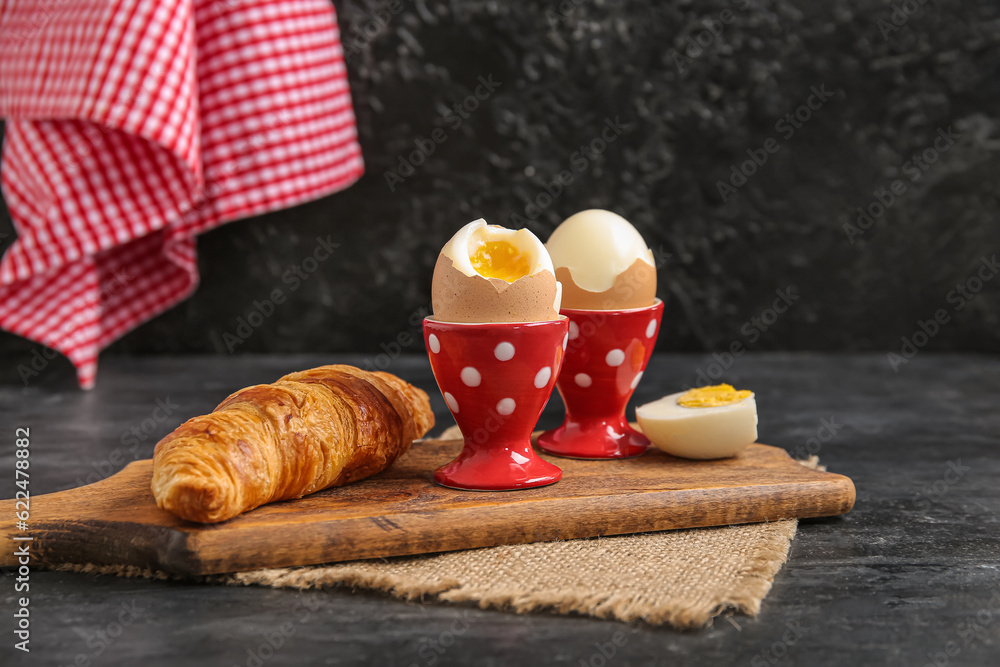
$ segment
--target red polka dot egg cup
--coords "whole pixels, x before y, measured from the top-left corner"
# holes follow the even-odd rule
[[[569,318],[568,346],[562,370],[557,381],[557,387],[566,407],[566,417],[561,427],[541,434],[537,444],[543,451],[563,457],[587,459],[612,459],[633,457],[645,453],[650,445],[649,440],[639,432],[630,427],[625,415],[625,408],[639,382],[651,356],[662,320],[663,302],[658,298],[652,306],[625,310],[586,310],[562,309],[561,313]]]
[[[425,341],[433,372],[440,390],[464,437],[464,447],[457,458],[434,472],[434,480],[443,486],[466,490],[499,491],[531,488],[555,483],[563,477],[561,469],[539,457],[531,445],[531,434],[553,390],[568,340],[569,320],[565,317],[549,321],[517,323],[456,323],[439,321],[429,317],[423,323]]]

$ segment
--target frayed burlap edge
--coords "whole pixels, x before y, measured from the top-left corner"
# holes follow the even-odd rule
[[[447,591],[437,596],[440,601],[457,603],[472,602],[483,608],[507,609],[519,613],[549,611],[561,614],[573,613],[628,622],[643,621],[652,625],[668,624],[680,628],[696,628],[706,626],[717,615],[728,609],[734,609],[749,616],[755,616],[759,613],[762,601],[771,589],[773,579],[784,563],[797,528],[797,519],[769,523],[768,527],[773,531],[768,544],[761,546],[747,562],[739,578],[728,591],[716,596],[711,605],[681,603],[674,607],[652,608],[640,598],[602,593],[567,598],[558,592],[541,592],[537,591],[500,593],[467,587]],[[720,528],[690,529],[693,530],[723,530]]]

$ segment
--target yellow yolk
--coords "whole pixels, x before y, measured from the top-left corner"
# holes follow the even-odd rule
[[[728,384],[719,384],[721,385],[708,386],[689,390],[677,399],[677,404],[683,407],[693,408],[716,407],[738,403],[753,394],[748,390],[735,390],[733,386]]]
[[[530,258],[521,253],[519,249],[507,241],[486,241],[469,257],[473,268],[481,275],[487,278],[498,278],[510,283],[529,274],[531,269]]]

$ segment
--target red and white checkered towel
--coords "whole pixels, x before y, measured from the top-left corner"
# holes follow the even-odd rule
[[[0,326],[66,354],[76,367],[83,388],[94,384],[98,352],[124,333],[191,294],[198,281],[195,235],[225,222],[317,198],[352,184],[364,171],[336,20],[330,0],[18,0],[0,2],[0,114],[7,119],[0,180],[19,237],[0,262]]]

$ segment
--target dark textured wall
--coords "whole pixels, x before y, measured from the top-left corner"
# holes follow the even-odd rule
[[[757,0],[618,2],[587,0],[541,3],[396,1],[392,3],[337,2],[368,174],[356,186],[319,202],[229,225],[205,235],[198,241],[203,281],[194,297],[114,344],[111,352],[227,352],[222,336],[275,287],[283,287],[282,275],[313,250],[316,237],[329,235],[342,246],[237,351],[374,351],[415,326],[429,298],[430,273],[439,248],[458,227],[479,216],[498,224],[525,224],[544,238],[564,216],[589,206],[613,209],[633,221],[660,257],[660,294],[668,303],[660,350],[722,349],[739,340],[750,349],[896,349],[939,309],[947,316],[928,348],[1000,351],[1000,277],[973,294],[977,270],[993,277],[981,258],[994,256],[1000,244],[1000,158],[1000,3],[963,0],[900,4],[894,21],[891,3],[870,1],[798,3]],[[877,211],[896,180],[894,200],[861,235],[846,233],[862,206]],[[445,138],[411,173],[399,163],[432,137]],[[27,356],[32,346],[6,333],[0,339],[5,358]],[[798,298],[773,322],[768,307],[789,287]],[[594,141],[608,122],[621,124],[604,147]],[[745,164],[746,183],[731,176],[752,155],[763,165]],[[954,290],[974,278],[965,296]],[[470,111],[453,111],[464,99]]]

